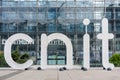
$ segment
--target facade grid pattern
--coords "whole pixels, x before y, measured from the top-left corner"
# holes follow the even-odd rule
[[[114,52],[120,53],[120,32],[119,34],[120,26],[120,22],[119,24],[120,18],[120,0],[0,0],[0,49],[2,52],[4,48],[4,44],[8,37],[16,33],[25,33],[32,37],[34,39],[34,43],[29,45],[27,44],[22,44],[25,42],[21,40],[15,42],[17,43],[13,45],[12,50],[14,50],[18,45],[21,52],[22,53],[27,51],[31,56],[34,60],[34,64],[40,64],[40,43],[41,45],[40,37],[42,33],[46,33],[48,35],[57,32],[62,33],[66,35],[71,39],[73,46],[73,54],[74,58],[73,60],[75,65],[80,64],[82,64],[83,56],[83,36],[85,32],[85,28],[83,24],[83,19],[86,18],[90,19],[91,22],[88,26],[88,32],[90,36],[90,58],[91,66],[99,66],[100,63],[101,65],[101,57],[102,55],[101,50],[102,50],[101,45],[101,41],[97,39],[96,35],[101,32],[101,21],[103,17],[107,17],[109,20],[109,32],[113,33],[115,36],[113,40],[110,40],[109,51],[110,49],[110,57]],[[60,65],[66,64],[66,49],[63,41],[55,40],[51,41],[48,47],[48,64],[51,65],[59,64]],[[52,55],[56,55],[57,54],[59,55],[57,61],[58,59],[57,64],[54,60],[55,57]]]

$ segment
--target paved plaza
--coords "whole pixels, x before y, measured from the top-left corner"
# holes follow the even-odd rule
[[[120,80],[120,68],[115,68],[114,70],[110,71],[102,70],[102,68],[93,68],[87,71],[83,71],[79,69],[70,70],[60,71],[56,69],[52,70],[54,69],[40,70],[31,69],[29,70],[20,70],[4,69],[0,69],[0,80]]]

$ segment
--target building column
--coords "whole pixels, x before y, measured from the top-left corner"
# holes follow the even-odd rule
[[[39,45],[39,35],[37,35],[36,38],[36,64],[39,65],[40,65],[40,62],[37,61],[40,60],[40,56]]]

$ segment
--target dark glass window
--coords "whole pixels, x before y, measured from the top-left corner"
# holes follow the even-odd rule
[[[55,32],[56,30],[56,25],[54,24],[48,24],[48,32]]]
[[[116,8],[116,18],[119,19],[120,19],[120,9],[118,8]]]
[[[27,22],[26,21],[24,22],[20,22],[16,25],[18,25],[18,31],[21,32],[27,32],[28,31]]]
[[[47,24],[45,23],[38,23],[38,30],[42,32],[46,32],[47,28]]]
[[[116,25],[116,31],[120,31],[120,22],[117,22]]]

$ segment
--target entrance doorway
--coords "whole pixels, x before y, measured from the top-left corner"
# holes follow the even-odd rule
[[[48,46],[47,60],[47,65],[66,65],[66,47],[64,42],[60,40],[56,39],[52,41],[51,41]]]

